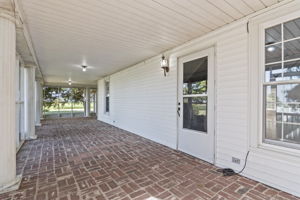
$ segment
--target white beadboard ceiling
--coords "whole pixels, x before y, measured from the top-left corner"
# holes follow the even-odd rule
[[[20,0],[24,12],[25,22],[29,29],[40,65],[46,82],[51,83],[66,83],[70,77],[74,83],[83,84],[92,84],[101,77],[120,70],[145,59],[156,55],[166,50],[179,45],[194,38],[201,36],[211,31],[257,11],[279,2],[281,0]],[[83,73],[80,68],[81,64],[88,64],[88,71]]]

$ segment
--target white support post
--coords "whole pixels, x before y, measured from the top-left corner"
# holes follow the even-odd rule
[[[95,100],[94,105],[95,103],[94,109],[97,117],[98,115],[98,90],[97,88],[95,96]]]
[[[41,126],[41,92],[42,94],[41,79],[40,81],[39,79],[35,81],[35,126]]]
[[[25,92],[24,96],[25,104],[25,126],[26,138],[27,140],[36,139],[37,137],[35,133],[35,72],[36,68],[37,67],[29,65],[31,66],[25,66]]]
[[[43,102],[44,98],[43,93],[43,86],[41,82],[40,89],[40,117],[41,121],[43,118]]]
[[[21,131],[20,128],[20,95],[19,84],[20,79],[19,75],[20,69],[20,59],[19,55],[16,55],[16,62],[15,67],[16,71],[15,72],[15,82],[16,100],[16,126],[15,124],[16,130],[16,149],[18,149],[20,145],[20,139],[21,141],[20,132]]]
[[[91,89],[87,88],[85,90],[85,117],[89,117],[90,115],[90,90]]]
[[[20,102],[19,107],[20,105],[20,126],[21,138],[20,138],[22,141],[26,139],[25,128],[25,116],[24,99],[24,93],[25,93],[24,89],[25,89],[24,85],[25,75],[25,70],[24,65],[21,61],[20,65],[20,69],[19,67],[20,73],[20,89],[19,87],[20,92],[19,94]]]
[[[0,140],[0,193],[2,193],[19,188],[20,178],[16,176],[16,106],[16,65],[16,30],[14,14],[10,8],[4,7],[10,4],[9,1],[0,0],[0,95],[0,125],[1,129]]]

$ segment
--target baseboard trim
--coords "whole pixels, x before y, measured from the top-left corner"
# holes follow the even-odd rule
[[[18,147],[16,152],[18,153],[19,151],[23,145],[25,141],[23,139],[20,143],[20,145]]]
[[[33,140],[37,139],[37,135],[33,135],[35,136],[29,136],[25,139],[28,140]]]
[[[15,180],[8,184],[0,187],[0,194],[1,194],[12,191],[19,189],[21,183],[22,177],[23,176],[20,175],[16,176]]]

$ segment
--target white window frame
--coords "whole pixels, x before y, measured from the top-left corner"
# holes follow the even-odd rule
[[[260,25],[260,46],[262,55],[262,59],[260,61],[260,67],[263,78],[262,79],[262,87],[267,86],[275,85],[290,84],[300,84],[300,79],[298,80],[280,81],[266,82],[265,79],[265,46],[266,48],[265,41],[265,30],[271,27],[278,25],[280,25],[282,33],[281,34],[281,42],[275,43],[271,45],[280,44],[281,44],[281,56],[284,56],[284,42],[300,39],[300,37],[292,38],[294,39],[284,40],[284,32],[283,23],[299,18],[300,18],[300,14],[298,13],[293,13],[293,14],[282,17],[278,19],[273,20],[269,22],[264,23]],[[265,109],[265,92],[263,91],[262,97],[263,108],[262,113],[263,117],[262,136],[263,143],[274,145],[297,149],[300,149],[300,144],[297,144],[279,141],[268,139],[266,139],[265,126],[266,126]],[[280,60],[282,61],[272,63],[268,63],[268,65],[276,63],[283,65],[284,61],[285,62],[300,60],[300,58],[296,59],[286,60]]]
[[[300,150],[297,148],[292,148],[289,146],[278,146],[275,142],[269,143],[264,142],[264,106],[263,87],[265,80],[265,38],[264,36],[266,28],[274,26],[284,22],[292,20],[300,17],[300,13],[299,12],[300,6],[299,2],[294,2],[283,6],[279,8],[252,18],[249,22],[249,59],[249,82],[250,80],[249,88],[250,92],[249,99],[249,125],[248,129],[249,137],[249,143],[250,149],[255,151],[259,150],[265,150],[280,153],[288,154],[294,156],[300,157]]]
[[[108,77],[104,79],[104,87],[103,85],[104,89],[104,113],[105,115],[109,115],[111,107],[110,104],[111,97],[110,99],[111,96],[110,93],[111,93],[110,84],[110,78]],[[108,95],[109,99],[109,103],[108,108],[109,106],[109,110],[107,113],[107,106],[106,102],[107,92],[106,83],[108,83],[109,91]]]

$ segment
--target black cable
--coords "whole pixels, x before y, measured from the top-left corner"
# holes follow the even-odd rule
[[[235,172],[234,170],[230,168],[218,169],[217,172],[219,172],[223,173],[223,176],[230,176],[238,174],[241,174],[244,170],[246,167],[249,153],[251,152],[249,151],[248,151],[245,158],[245,162],[243,167],[242,170],[238,171],[240,172]]]
[[[246,167],[249,153],[251,152],[249,150],[246,155],[245,162],[243,167],[241,171],[237,172],[237,174],[239,174],[243,172]]]

